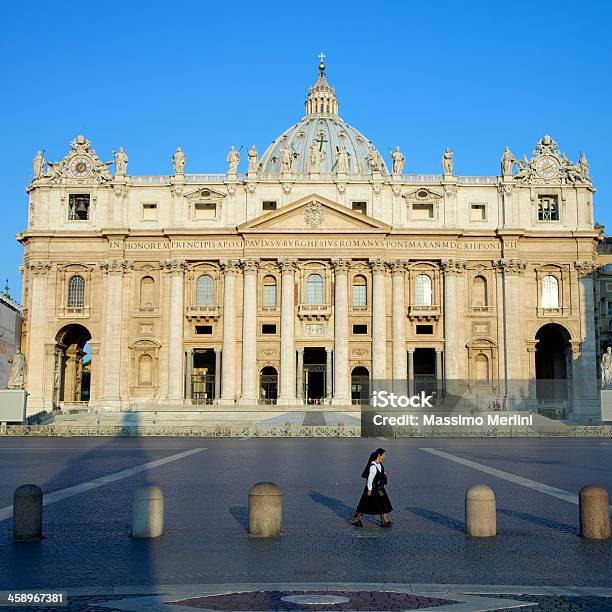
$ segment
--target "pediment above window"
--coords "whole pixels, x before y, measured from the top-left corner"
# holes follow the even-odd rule
[[[212,189],[208,187],[204,187],[185,194],[185,198],[189,200],[206,201],[218,201],[224,198],[227,194],[217,190]]]
[[[444,195],[443,193],[426,187],[418,187],[420,188],[413,189],[402,194],[402,197],[411,202],[420,202],[435,201],[443,199]]]

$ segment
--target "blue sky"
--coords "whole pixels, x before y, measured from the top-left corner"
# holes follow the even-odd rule
[[[4,3],[0,32],[2,91],[0,98],[0,183],[3,189],[0,279],[8,278],[13,293],[19,300],[21,248],[13,236],[25,228],[27,214],[26,186],[31,176],[32,158],[40,147],[51,161],[63,158],[74,135],[85,133],[104,160],[111,160],[112,149],[123,145],[129,156],[128,174],[164,174],[170,172],[172,152],[181,144],[187,155],[187,173],[224,172],[228,146],[256,144],[260,155],[274,138],[302,116],[307,88],[316,78],[319,51],[326,53],[327,77],[336,88],[342,117],[370,137],[385,155],[388,147],[399,144],[406,155],[406,173],[439,172],[442,149],[449,145],[454,150],[456,174],[497,174],[504,145],[509,145],[516,157],[530,152],[543,133],[550,133],[572,160],[585,150],[598,191],[595,197],[596,220],[612,227],[610,158],[612,139],[610,123],[612,56],[609,30],[612,3],[605,1],[516,3],[504,2],[260,2],[159,2],[87,3],[57,2]]]

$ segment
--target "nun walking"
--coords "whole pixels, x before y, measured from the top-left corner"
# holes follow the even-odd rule
[[[361,476],[367,479],[366,485],[359,502],[352,524],[357,527],[363,527],[361,519],[363,514],[368,514],[372,515],[379,514],[381,518],[381,527],[386,528],[390,527],[392,523],[387,516],[393,509],[385,489],[387,482],[384,466],[382,462],[385,455],[385,449],[379,448],[371,454],[367,464]]]

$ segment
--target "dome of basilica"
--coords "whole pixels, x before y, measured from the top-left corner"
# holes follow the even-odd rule
[[[260,159],[259,171],[266,173],[280,173],[284,172],[301,173],[370,173],[374,170],[387,175],[387,169],[381,156],[370,140],[357,130],[346,123],[338,114],[338,104],[334,88],[327,83],[324,71],[325,67],[322,62],[319,66],[320,73],[316,84],[310,88],[306,102],[306,115],[272,142]]]

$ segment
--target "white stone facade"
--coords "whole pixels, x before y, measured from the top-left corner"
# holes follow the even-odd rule
[[[133,409],[144,403],[246,405],[258,403],[350,405],[358,386],[372,379],[393,378],[406,386],[429,381],[443,391],[453,380],[477,380],[482,396],[501,397],[520,408],[520,393],[510,400],[506,380],[527,386],[538,377],[592,382],[593,392],[543,398],[538,409],[582,421],[598,415],[592,274],[602,229],[593,225],[593,189],[585,157],[574,165],[546,135],[528,160],[518,161],[506,150],[499,176],[456,176],[448,149],[439,175],[405,174],[403,154],[396,149],[390,173],[374,146],[338,116],[338,102],[321,65],[318,83],[310,90],[304,119],[273,142],[260,160],[254,147],[248,154],[248,173],[238,173],[239,151],[228,153],[228,174],[189,174],[184,152],[175,153],[173,173],[163,176],[127,175],[127,154],[116,152],[114,175],[83,136],[74,140],[64,161],[49,164],[37,156],[29,187],[29,227],[18,236],[24,247],[24,350],[27,357],[30,412],[84,401],[81,373],[84,343],[89,342],[93,372],[87,403],[107,410]]]

